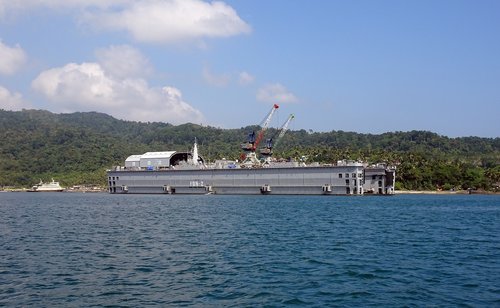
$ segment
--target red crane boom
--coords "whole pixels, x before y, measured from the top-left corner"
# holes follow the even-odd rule
[[[263,138],[264,134],[268,127],[271,121],[271,119],[274,113],[279,107],[279,105],[275,104],[274,104],[272,108],[266,117],[260,124],[261,128],[259,132],[255,136],[255,131],[248,135],[248,139],[246,143],[241,144],[241,148],[246,152],[255,152],[256,148]]]
[[[254,152],[263,138],[265,132],[269,126],[270,123],[273,115],[275,111],[279,108],[279,105],[275,104],[274,104],[271,110],[268,115],[265,119],[261,124],[261,128],[262,127],[258,134],[255,142],[253,148]]]

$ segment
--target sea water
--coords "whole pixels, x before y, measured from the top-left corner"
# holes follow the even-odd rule
[[[66,307],[71,306],[235,306],[278,306],[299,305],[323,307],[328,306],[500,306],[500,196],[456,195],[399,195],[390,197],[274,196],[235,196],[123,195],[64,193],[0,193],[0,306]]]

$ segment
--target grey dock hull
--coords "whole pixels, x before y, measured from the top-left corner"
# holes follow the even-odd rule
[[[363,194],[364,170],[363,166],[329,166],[327,167],[300,167],[278,168],[242,169],[207,169],[185,170],[166,170],[146,171],[116,170],[108,171],[108,180],[109,192],[115,194],[230,194],[253,195],[259,194],[266,195],[359,195]]]

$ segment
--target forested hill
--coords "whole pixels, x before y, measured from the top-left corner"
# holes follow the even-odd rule
[[[17,112],[0,110],[0,186],[8,185],[29,186],[41,179],[48,180],[52,177],[57,178],[66,185],[105,182],[105,169],[120,164],[131,154],[141,154],[148,151],[173,150],[184,151],[191,149],[195,136],[198,140],[201,154],[210,160],[223,157],[237,159],[240,154],[239,145],[250,131],[258,128],[253,126],[236,129],[224,129],[188,124],[176,126],[164,123],[144,123],[119,120],[105,114],[92,112],[65,114],[56,114],[40,110],[25,110]],[[275,156],[295,159],[306,158],[310,161],[330,163],[342,159],[356,159],[368,162],[387,162],[398,166],[398,186],[409,189],[464,188],[469,187],[491,189],[500,181],[500,138],[488,138],[472,137],[450,138],[426,131],[396,132],[377,135],[338,131],[320,133],[299,130],[288,132],[275,150]],[[277,131],[271,128],[267,134],[271,136]]]

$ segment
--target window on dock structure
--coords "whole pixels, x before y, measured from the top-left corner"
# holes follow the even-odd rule
[[[340,172],[339,174],[339,178],[342,178],[342,174]]]

